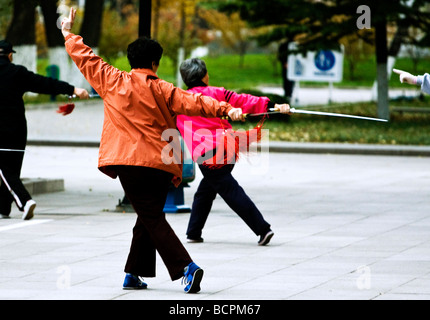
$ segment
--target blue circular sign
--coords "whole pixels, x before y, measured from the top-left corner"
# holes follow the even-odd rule
[[[321,50],[316,53],[316,54],[314,59],[315,65],[319,70],[323,71],[327,71],[331,69],[332,69],[335,64],[335,57],[332,51],[326,50]]]

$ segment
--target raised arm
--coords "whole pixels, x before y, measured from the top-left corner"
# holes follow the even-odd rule
[[[103,98],[107,88],[117,80],[121,76],[122,72],[116,68],[103,61],[103,59],[95,54],[94,53],[91,48],[85,45],[81,36],[75,35],[71,32],[76,16],[76,9],[71,8],[70,13],[68,18],[64,18],[62,24],[62,32],[66,41],[65,44],[66,50],[79,69],[91,86]]]

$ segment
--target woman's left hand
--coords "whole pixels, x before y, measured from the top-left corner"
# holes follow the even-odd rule
[[[286,114],[290,114],[290,105],[288,104],[275,104],[275,109],[279,110],[281,113]]]

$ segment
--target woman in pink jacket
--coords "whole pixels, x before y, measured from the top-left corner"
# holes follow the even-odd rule
[[[224,141],[224,135],[233,129],[228,121],[217,118],[205,118],[198,116],[177,115],[177,126],[186,144],[192,155],[193,160],[197,163],[202,173],[203,177],[195,194],[187,233],[188,242],[203,242],[202,231],[216,196],[218,193],[230,207],[234,211],[240,216],[256,235],[260,237],[257,245],[267,245],[270,241],[274,234],[269,223],[265,221],[261,213],[232,175],[231,173],[234,167],[234,161],[219,164],[215,166],[208,165],[208,160],[212,160],[220,141]],[[276,105],[266,97],[258,97],[246,94],[237,94],[223,88],[209,86],[209,77],[205,63],[199,59],[189,59],[182,63],[180,69],[181,75],[190,92],[197,93],[227,102],[237,108],[241,108],[243,113],[262,113],[267,111],[269,107],[276,107],[283,113],[289,113],[289,104]]]

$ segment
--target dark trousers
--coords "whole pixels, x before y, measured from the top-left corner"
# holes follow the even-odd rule
[[[295,82],[288,79],[287,80],[288,69],[283,67],[282,71],[282,75],[284,92],[284,98],[285,96],[288,100],[288,102],[291,98],[293,93]]]
[[[126,196],[129,200],[137,214],[137,220],[133,230],[133,236],[129,254],[124,270],[125,272],[144,277],[155,277],[156,273],[156,252],[157,250],[167,268],[172,280],[176,280],[182,277],[184,268],[193,261],[184,247],[166,220],[163,210],[173,175],[164,171],[147,167],[129,166],[116,166],[113,167],[118,175]]]
[[[22,165],[24,156],[24,152],[6,151],[0,151],[0,202],[0,214],[6,215],[10,215],[12,202],[15,202],[18,208],[22,211],[27,201],[32,198],[24,186],[20,178]]]
[[[247,224],[256,235],[261,235],[266,233],[270,230],[270,226],[264,219],[261,213],[232,175],[231,173],[234,167],[234,164],[226,165],[219,169],[212,169],[208,168],[203,165],[199,165],[203,177],[194,196],[191,214],[188,226],[187,233],[188,238],[193,239],[197,239],[201,237],[202,231],[212,207],[213,201],[218,193],[231,209],[241,217],[243,221]]]

